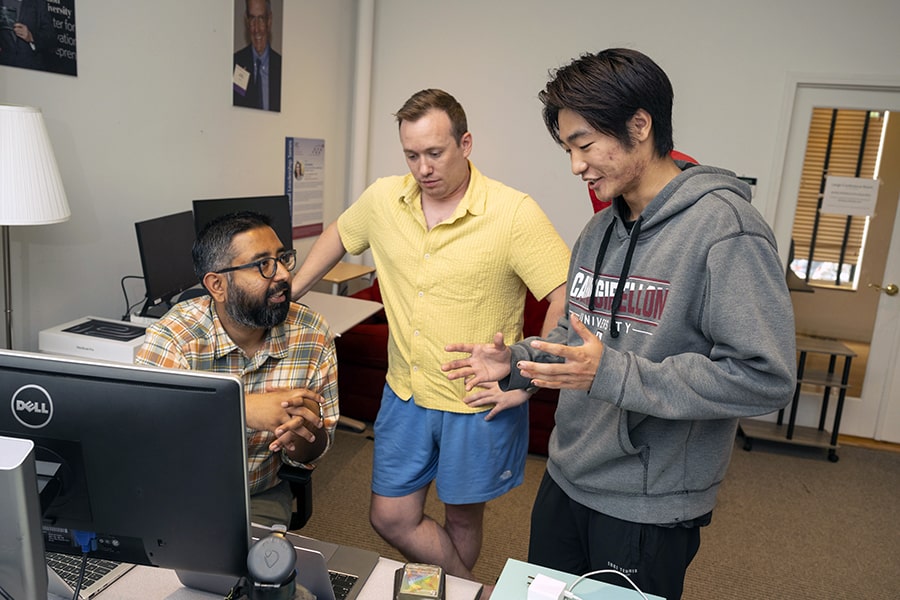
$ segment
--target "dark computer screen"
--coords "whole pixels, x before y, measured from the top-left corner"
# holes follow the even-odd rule
[[[293,244],[291,207],[287,194],[278,196],[268,196],[195,200],[193,202],[193,214],[196,233],[199,233],[205,224],[216,217],[235,212],[246,211],[253,211],[267,215],[271,219],[273,228],[281,241],[286,248],[291,248]]]
[[[195,234],[193,215],[191,211],[185,211],[135,223],[135,228],[147,299],[140,314],[146,315],[151,308],[162,304],[166,310],[170,307],[175,296],[199,283],[193,268],[192,250]]]
[[[34,441],[38,475],[52,495],[41,498],[45,550],[81,555],[81,548],[72,542],[74,530],[97,534],[89,555],[130,563],[239,576],[245,572],[250,538],[243,389],[240,380],[230,375],[165,369],[40,354],[0,350],[0,435]]]

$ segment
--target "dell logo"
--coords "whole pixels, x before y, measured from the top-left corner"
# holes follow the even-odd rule
[[[21,387],[13,394],[11,407],[14,416],[23,426],[33,429],[43,428],[51,421],[53,413],[53,402],[48,392],[41,386],[30,384]]]
[[[17,412],[22,411],[33,413],[49,414],[48,405],[44,402],[39,403],[31,401],[16,400],[16,405],[15,409]]]

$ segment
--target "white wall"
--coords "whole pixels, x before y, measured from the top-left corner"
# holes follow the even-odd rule
[[[405,170],[392,115],[413,92],[426,87],[442,87],[457,97],[466,109],[474,139],[473,160],[484,173],[531,194],[541,204],[568,243],[574,242],[591,210],[585,185],[570,173],[567,157],[557,148],[543,126],[537,94],[547,82],[548,70],[565,65],[580,53],[616,46],[633,47],[653,57],[669,75],[675,90],[674,125],[676,147],[704,162],[760,178],[754,203],[765,214],[773,198],[768,197],[787,73],[857,74],[900,76],[900,38],[895,30],[900,20],[900,3],[895,0],[814,0],[734,2],[711,0],[616,2],[605,0],[538,0],[423,2],[419,0],[378,0],[369,170],[372,176]]]
[[[56,150],[73,215],[67,224],[12,229],[13,291],[16,348],[36,350],[38,330],[85,315],[119,318],[124,311],[120,277],[141,274],[132,223],[189,208],[192,198],[280,192],[284,136],[326,138],[326,222],[335,219],[345,204],[356,12],[355,0],[285,0],[283,112],[276,114],[231,107],[232,2],[224,0],[159,0],[155,2],[77,0],[78,78],[0,67],[0,102],[41,106]],[[650,54],[668,72],[675,88],[675,146],[701,160],[760,178],[755,204],[766,214],[774,214],[775,199],[767,196],[775,168],[786,80],[790,72],[898,78],[900,4],[894,0],[762,0],[734,3],[709,0],[614,2],[599,0],[452,0],[376,0],[368,179],[406,171],[392,115],[410,94],[425,87],[443,87],[455,95],[466,107],[475,141],[473,159],[484,173],[534,195],[570,244],[591,212],[585,185],[569,173],[568,161],[544,130],[537,93],[546,82],[549,69],[563,65],[578,54],[611,46],[630,46]],[[129,298],[134,302],[143,291],[138,283]]]
[[[56,225],[11,228],[15,348],[36,351],[38,330],[87,315],[119,319],[126,311],[120,278],[141,273],[133,222],[190,209],[191,199],[283,193],[284,137],[292,136],[326,139],[326,220],[335,219],[344,201],[349,109],[354,47],[356,2],[352,0],[286,0],[282,43],[284,62],[282,113],[232,107],[233,4],[231,0],[158,0],[153,2],[76,0],[78,77],[71,77],[0,66],[0,102],[41,106],[57,158],[73,215],[68,222]],[[131,303],[144,295],[141,282],[127,283]]]

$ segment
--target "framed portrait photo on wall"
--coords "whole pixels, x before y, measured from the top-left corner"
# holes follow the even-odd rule
[[[279,112],[281,107],[282,57],[283,0],[234,0],[234,44],[232,85],[233,105],[243,107]]]

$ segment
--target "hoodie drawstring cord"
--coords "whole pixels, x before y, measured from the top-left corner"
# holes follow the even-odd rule
[[[620,307],[625,285],[627,281],[635,246],[641,230],[642,216],[635,221],[632,227],[629,238],[629,244],[614,296],[610,311],[610,334],[612,338],[617,338],[619,334],[619,329],[615,319],[617,313]],[[600,273],[600,269],[616,222],[614,217],[605,233],[595,262],[594,279],[589,305],[589,310],[593,312],[596,292],[596,283]]]
[[[617,220],[614,216],[612,220],[605,232],[595,261],[594,276],[594,284],[592,287],[589,303],[589,311],[593,312],[594,310],[596,294],[597,282],[603,260],[611,238]]]

